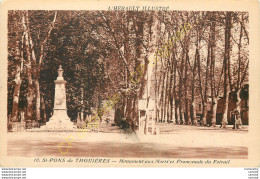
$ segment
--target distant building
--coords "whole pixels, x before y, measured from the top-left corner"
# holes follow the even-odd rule
[[[242,124],[244,125],[248,125],[249,123],[248,115],[249,107],[249,85],[247,84],[245,85],[244,85],[240,93],[241,101],[241,114]],[[236,93],[234,92],[230,92],[229,96],[228,113],[228,124],[233,124],[233,117],[232,113],[235,109],[236,99]],[[225,102],[223,97],[220,97],[218,101],[217,112],[216,116],[216,120],[217,124],[221,124],[221,120],[223,115],[224,107],[224,102]],[[207,106],[207,121],[210,122],[211,110],[211,104],[212,98],[210,97],[208,97]],[[201,102],[196,106],[196,112],[197,116],[202,116],[203,108],[203,106]]]

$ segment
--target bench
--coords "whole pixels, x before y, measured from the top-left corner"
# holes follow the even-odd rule
[[[79,129],[83,129],[81,130],[87,132],[93,132],[91,131],[95,132],[99,132],[99,124],[100,126],[99,122],[87,122],[87,123],[83,121],[82,122],[78,122],[77,124],[77,128]]]
[[[90,129],[90,131],[99,132],[99,126],[100,126],[99,122],[91,122],[87,124],[87,129]],[[88,130],[89,131],[89,130]]]

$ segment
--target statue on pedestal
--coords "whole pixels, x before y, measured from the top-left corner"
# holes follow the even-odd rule
[[[63,73],[65,71],[63,70],[61,65],[60,64],[58,71],[58,76],[56,81],[55,79],[55,86],[54,105],[53,115],[50,119],[49,122],[46,123],[46,126],[43,126],[47,129],[71,129],[75,128],[73,124],[67,114],[66,97],[66,90],[65,86],[66,82],[63,77]]]

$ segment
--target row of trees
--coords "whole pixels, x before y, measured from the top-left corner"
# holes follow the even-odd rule
[[[9,53],[8,60],[8,112],[9,120],[14,122],[19,120],[19,112],[24,112],[26,120],[33,120],[45,123],[52,115],[54,99],[54,80],[56,80],[58,66],[62,65],[65,70],[64,76],[67,81],[67,103],[69,116],[74,120],[77,116],[78,112],[85,110],[89,110],[90,106],[97,106],[99,97],[97,94],[102,94],[102,84],[104,73],[104,63],[100,59],[108,49],[101,46],[99,41],[91,37],[92,27],[85,23],[78,17],[68,12],[65,13],[56,11],[9,11],[8,22],[8,49]]]
[[[172,30],[172,26],[181,25],[187,23],[194,24],[193,28],[188,33],[183,33],[184,37],[176,44],[168,56],[161,57],[161,63],[157,69],[157,65],[155,71],[160,69],[160,75],[156,79],[157,94],[156,98],[156,113],[157,119],[161,119],[169,121],[173,119],[173,113],[177,124],[196,124],[196,104],[201,103],[203,107],[202,116],[202,125],[207,125],[207,112],[209,104],[212,112],[210,124],[215,126],[216,122],[217,104],[218,106],[219,97],[224,96],[224,109],[222,119],[222,124],[224,128],[227,123],[227,118],[228,104],[230,100],[229,95],[232,91],[236,93],[236,108],[240,113],[241,101],[240,94],[242,86],[248,79],[248,46],[249,42],[247,29],[248,17],[246,13],[224,12],[203,12],[185,13],[181,12],[174,15],[166,15],[166,20],[161,23],[165,28],[165,39],[169,38],[173,34],[177,32]],[[211,104],[207,103],[211,97]]]
[[[83,119],[87,113],[91,113],[91,108],[100,108],[102,100],[112,97],[115,93],[120,94],[121,98],[115,106],[115,120],[119,125],[122,118],[126,120],[127,126],[135,130],[138,125],[138,102],[141,98],[146,100],[146,110],[148,114],[148,105],[153,98],[155,102],[154,107],[157,121],[174,121],[178,124],[196,124],[196,105],[202,103],[203,108],[202,117],[203,125],[207,124],[207,110],[210,106],[212,114],[210,123],[214,126],[216,122],[217,103],[220,96],[225,100],[222,121],[224,128],[227,123],[227,116],[229,97],[230,92],[236,93],[236,108],[240,112],[241,102],[240,95],[242,87],[248,80],[248,47],[249,43],[248,32],[248,12],[200,12],[174,11],[164,12],[142,11],[138,12],[128,11],[9,11],[8,38],[9,61],[8,92],[8,113],[12,121],[18,121],[18,110],[24,110],[28,120],[46,121],[51,115],[54,95],[54,82],[58,65],[62,65],[65,70],[64,76],[67,81],[67,95],[68,113],[71,118],[75,119],[80,111]],[[176,39],[171,47],[166,45],[172,37]],[[190,24],[191,28],[187,31],[184,24]],[[152,57],[156,59],[153,63],[149,62]]]
[[[230,99],[229,94],[235,94],[236,102],[236,110],[240,112],[241,104],[241,100],[240,96],[242,87],[248,80],[248,47],[249,43],[248,32],[248,13],[242,12],[161,12],[158,13],[150,12],[126,13],[122,12],[122,15],[116,16],[110,16],[109,12],[106,15],[102,14],[105,24],[105,31],[108,32],[107,36],[111,38],[110,42],[119,55],[125,66],[124,71],[125,75],[123,88],[134,91],[130,94],[124,95],[118,109],[122,116],[129,120],[130,126],[134,128],[137,122],[137,103],[139,99],[146,99],[148,105],[151,98],[155,99],[155,106],[156,120],[169,122],[173,120],[178,124],[197,124],[196,115],[196,104],[201,103],[203,107],[202,116],[202,126],[207,124],[207,111],[210,106],[211,114],[210,125],[216,126],[216,117],[218,102],[220,97],[224,98],[224,105],[222,113],[222,127],[225,127],[228,121],[228,106]],[[175,43],[171,49],[168,44],[173,35],[177,41],[170,43]],[[149,65],[149,58],[157,58],[155,66]],[[193,27],[189,30],[180,31],[180,28],[185,29],[185,24],[189,24]],[[139,73],[130,73],[134,71]],[[211,97],[210,104],[208,102]]]

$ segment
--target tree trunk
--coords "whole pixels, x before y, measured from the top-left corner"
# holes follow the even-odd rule
[[[175,102],[175,120],[176,124],[181,124],[179,112],[179,102]]]
[[[216,45],[215,36],[215,24],[216,26],[215,20],[215,16],[213,12],[212,22],[210,28],[210,41],[211,59],[210,72],[211,90],[211,95],[212,99],[211,108],[211,126],[215,127],[216,125],[216,117],[218,102],[218,94],[216,94],[215,76],[215,43]],[[221,81],[221,76],[220,79]],[[219,93],[218,91],[217,93]]]
[[[202,115],[203,113],[202,120],[202,125],[205,125],[203,126],[207,125],[207,115],[208,109],[207,111],[208,96],[207,91],[208,93],[208,80],[209,72],[210,56],[211,52],[210,47],[210,43],[208,46],[208,53],[206,65],[207,65],[206,68],[206,72],[205,85],[204,96],[203,107],[203,111]]]
[[[237,100],[235,104],[235,110],[239,112],[238,113],[239,116],[236,122],[236,124],[239,128],[240,125],[242,125],[241,114],[241,99],[240,94],[241,90],[240,89],[236,91],[236,96]]]
[[[156,99],[157,103],[157,107],[156,105],[157,109],[157,122],[158,122],[162,120],[161,117],[161,92],[162,88],[161,85],[162,81],[163,73],[162,67],[160,67],[159,79],[158,80],[157,87],[156,91],[157,89],[157,97],[156,95],[157,101]],[[157,62],[156,65],[158,64]]]
[[[238,119],[236,122],[237,126],[234,127],[240,127],[238,126],[242,125],[241,114],[241,96],[240,98],[241,87],[242,83],[241,85],[241,51],[242,41],[243,33],[242,22],[241,24],[240,31],[240,35],[238,47],[238,66],[237,79],[236,94],[236,98],[235,109],[238,113],[239,114]],[[243,13],[242,15],[242,19],[241,19],[243,23]],[[245,72],[246,74],[246,69]]]
[[[220,127],[225,128],[226,128],[226,126],[228,123],[228,111],[229,97],[229,92],[227,92],[224,98],[224,108],[222,122],[222,126]]]
[[[189,100],[187,94],[188,96],[188,61],[189,63],[188,49],[186,52],[185,68],[185,75],[184,88],[186,89],[185,92],[185,121],[186,125],[191,125],[190,111],[189,108]]]
[[[181,93],[182,89],[182,83],[181,85],[182,81],[180,78],[181,78],[180,76],[179,81],[179,107],[178,105],[179,111],[179,122],[180,120],[179,124],[184,124],[184,119],[182,115],[182,91]]]
[[[212,105],[211,109],[212,113],[211,118],[211,124],[214,128],[216,125],[216,116],[217,112],[218,100],[218,96],[216,97],[215,95],[212,100]]]
[[[170,78],[169,91],[168,89],[169,93],[168,91],[169,95],[168,93],[169,99],[170,107],[169,111],[170,109],[170,117],[169,121],[172,121],[173,119],[173,109],[174,105],[173,92],[172,88],[173,88],[172,84],[174,72],[174,68],[173,70],[174,63],[172,61],[171,63],[170,74]]]
[[[18,115],[19,109],[18,107],[19,103],[20,89],[22,80],[21,77],[21,70],[20,53],[19,46],[19,42],[17,42],[16,51],[15,59],[16,65],[16,70],[14,82],[14,88],[13,97],[12,114],[11,121],[13,122],[17,122],[18,120]],[[23,39],[22,42],[23,44]]]
[[[194,98],[191,103],[191,112],[192,122],[194,126],[197,126],[198,122],[197,124],[196,111],[196,104],[194,100]]]
[[[158,92],[157,87],[158,89],[157,74],[157,63],[155,63],[155,68],[154,72],[155,78],[155,86],[154,90],[155,96],[155,108],[154,106],[155,116],[156,122],[158,122],[158,100],[157,102],[158,96]],[[154,57],[157,58],[157,57],[158,56]]]
[[[33,105],[34,93],[34,89],[32,77],[32,71],[31,56],[30,47],[29,38],[29,34],[27,24],[26,24],[24,15],[23,13],[22,21],[24,29],[25,35],[25,43],[27,58],[26,64],[27,68],[26,70],[28,81],[28,85],[27,102],[26,115],[26,120],[33,120],[32,116],[33,114]],[[27,15],[26,12],[25,14]]]
[[[163,107],[164,95],[164,91],[165,77],[165,72],[163,72],[163,79],[161,85],[162,83],[161,88],[161,93],[160,102],[160,106],[161,110],[160,108],[161,121],[165,120],[164,119],[163,117],[164,117],[163,113],[164,114],[163,112],[164,108],[163,109],[164,105]]]
[[[148,121],[150,117],[154,115],[150,114],[150,104],[149,106],[150,100],[150,90],[152,85],[153,65],[148,63],[150,63],[149,59],[154,57],[156,44],[157,42],[156,38],[158,33],[158,26],[157,28],[158,23],[156,15],[152,13],[152,15],[151,19],[147,22],[143,23],[144,22],[138,22],[141,24],[138,26],[143,28],[139,28],[142,35],[140,36],[142,37],[139,42],[142,48],[138,50],[142,51],[144,61],[143,62],[144,66],[143,77],[144,77],[142,82],[143,90],[142,94],[139,96],[142,96],[142,99],[146,99],[146,103],[145,124],[145,134],[147,134],[148,130]],[[149,35],[149,39],[147,38]]]
[[[182,104],[183,96],[182,87],[183,83],[183,79],[184,63],[184,48],[183,50],[183,54],[181,58],[180,74],[179,75],[179,111],[180,119],[180,123],[183,124],[185,123],[185,121],[183,117],[183,110],[182,106],[183,102]]]
[[[42,93],[41,98],[41,104],[42,118],[42,123],[45,124],[47,119],[46,114],[45,106],[44,97]]]
[[[176,82],[177,66],[175,62],[174,69],[174,79],[173,92],[174,100],[175,106],[174,104],[175,116],[175,123],[178,124],[180,123],[179,119],[178,110],[178,103],[176,91],[176,85],[177,87]]]
[[[41,103],[40,100],[41,102],[40,87],[39,80],[37,77],[34,81],[36,94],[36,108],[35,113],[36,121],[40,121],[41,119],[40,111],[41,107]]]
[[[192,90],[191,97],[191,116],[193,125],[197,126],[196,110],[195,95],[195,81],[196,73],[197,65],[196,61],[197,63],[198,53],[198,48],[196,48],[194,63],[193,68],[192,80],[191,83],[192,83],[191,86],[191,92]]]
[[[229,93],[228,88],[229,84],[228,79],[229,65],[231,45],[230,43],[231,35],[231,12],[227,12],[226,15],[226,19],[225,36],[225,44],[224,61],[223,60],[224,68],[224,110],[222,120],[222,127],[225,128],[228,123],[228,111],[229,97]]]
[[[169,75],[169,71],[170,70],[166,69],[166,74],[167,72],[166,79],[165,87],[164,90],[165,88],[164,95],[164,120],[165,122],[169,122],[168,119],[168,98],[169,100],[168,92],[168,88],[169,84],[168,86]]]
[[[197,60],[198,72],[199,82],[200,92],[201,100],[202,104],[204,104],[204,100],[203,89],[202,85],[201,72],[200,57],[199,50],[198,52]]]

